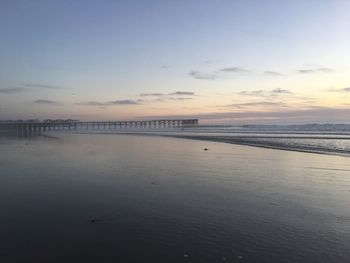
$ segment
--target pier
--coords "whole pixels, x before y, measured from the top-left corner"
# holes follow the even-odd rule
[[[32,136],[42,134],[40,133],[48,131],[67,130],[109,130],[113,129],[117,130],[134,128],[132,129],[153,128],[176,128],[193,127],[198,125],[198,119],[166,119],[152,120],[130,121],[82,121],[67,119],[69,120],[46,120],[40,121],[36,120],[18,121],[0,121],[0,130],[11,131],[20,136]]]

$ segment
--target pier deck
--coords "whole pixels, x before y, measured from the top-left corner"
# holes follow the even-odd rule
[[[180,127],[180,128],[198,126],[198,119],[161,119],[159,120],[129,121],[87,121],[65,120],[55,120],[33,121],[4,121],[0,122],[0,130],[6,130],[15,131],[17,135],[34,135],[39,134],[44,131],[66,130],[81,129],[89,130],[110,129],[142,128],[169,128]]]

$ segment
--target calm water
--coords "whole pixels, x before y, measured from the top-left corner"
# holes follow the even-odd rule
[[[171,138],[123,135],[72,134],[68,135],[60,134],[58,138],[0,139],[0,262],[8,263],[31,262],[243,262],[348,262],[350,257],[350,158],[343,157],[275,150],[211,142]]]

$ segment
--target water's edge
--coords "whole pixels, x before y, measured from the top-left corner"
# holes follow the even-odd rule
[[[105,132],[101,131],[95,132],[77,131],[69,132],[65,131],[64,133],[75,134],[92,134],[115,135],[121,135],[144,136],[150,136],[163,137],[194,140],[208,141],[215,142],[224,143],[254,147],[269,149],[277,150],[292,151],[297,152],[318,154],[327,155],[332,155],[346,157],[350,157],[350,151],[337,149],[336,150],[312,147],[294,147],[291,145],[287,146],[281,143],[275,142],[274,143],[268,142],[264,142],[250,141],[243,138],[225,137],[194,135],[182,135],[166,134],[146,132]],[[44,134],[41,136],[52,137],[56,137],[51,134]],[[63,133],[62,131],[57,133]]]

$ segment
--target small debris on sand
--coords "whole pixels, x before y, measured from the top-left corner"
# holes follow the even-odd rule
[[[208,148],[204,148],[204,151],[208,151],[209,149]]]

